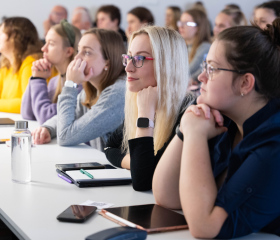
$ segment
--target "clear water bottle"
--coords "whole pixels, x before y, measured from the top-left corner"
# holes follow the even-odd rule
[[[32,139],[31,137],[31,133],[28,128],[28,122],[26,121],[16,121],[15,124],[15,129],[12,134],[11,139],[11,156],[12,176],[12,180],[16,182],[25,183],[30,182],[31,180],[31,143]]]

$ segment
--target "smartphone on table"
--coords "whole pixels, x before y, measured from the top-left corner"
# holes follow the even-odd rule
[[[78,170],[82,169],[86,170],[91,169],[104,169],[105,167],[105,166],[97,162],[89,162],[87,163],[78,163],[60,164],[56,164],[55,167],[60,170],[63,171]]]
[[[57,216],[57,220],[65,222],[68,222],[81,223],[85,221],[91,216],[93,215],[97,208],[94,206],[76,205],[72,205],[67,208],[67,209]]]

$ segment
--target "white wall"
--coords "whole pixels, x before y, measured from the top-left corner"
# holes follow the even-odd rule
[[[191,0],[114,0],[116,1],[108,0],[34,0],[1,0],[0,7],[0,19],[4,16],[8,17],[17,16],[23,16],[29,18],[35,25],[41,38],[43,35],[43,30],[42,23],[47,18],[50,11],[54,5],[64,5],[68,10],[69,15],[68,20],[71,21],[71,15],[74,8],[78,6],[84,6],[90,9],[93,18],[97,10],[102,5],[109,4],[113,4],[117,6],[121,9],[122,17],[121,28],[126,29],[126,13],[133,8],[137,6],[144,6],[151,10],[154,16],[157,25],[164,26],[164,18],[166,6],[173,5],[179,6],[183,10],[191,6],[195,1]],[[203,0],[204,4],[208,12],[209,18],[213,25],[215,17],[223,8],[227,3],[234,3],[238,4],[246,15],[247,19],[251,18],[253,7],[265,1],[263,0]]]

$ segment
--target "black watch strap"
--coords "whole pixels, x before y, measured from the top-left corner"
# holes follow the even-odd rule
[[[180,130],[180,125],[178,124],[176,128],[176,134],[183,142],[183,137],[184,139],[183,134]]]

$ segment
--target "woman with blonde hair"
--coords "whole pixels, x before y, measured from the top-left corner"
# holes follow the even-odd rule
[[[186,45],[179,33],[171,29],[155,26],[149,26],[133,33],[131,39],[127,55],[123,54],[123,63],[126,67],[127,77],[127,87],[125,103],[125,119],[124,124],[120,126],[110,138],[106,145],[107,147],[105,151],[106,156],[111,163],[119,167],[131,169],[133,188],[138,191],[145,191],[151,189],[152,179],[155,168],[170,140],[175,135],[175,127],[180,122],[182,108],[183,109],[192,97],[186,97],[186,93],[188,82],[188,58]]]
[[[20,113],[22,97],[28,84],[28,81],[32,74],[31,72],[32,62],[39,58],[41,55],[41,45],[36,28],[29,19],[22,17],[12,17],[4,20],[0,27],[0,51],[1,55],[0,66],[0,111],[5,112]]]
[[[116,31],[93,28],[84,33],[78,45],[78,53],[73,61],[68,66],[66,74],[66,80],[61,93],[58,98],[57,111],[57,115],[50,119],[32,133],[35,144],[41,144],[50,142],[51,138],[57,136],[59,144],[64,146],[75,145],[82,143],[89,143],[93,147],[103,152],[103,150],[109,134],[115,130],[122,122],[124,118],[125,81],[124,78],[124,68],[119,59],[121,55],[125,50],[121,36]],[[83,90],[78,95],[77,84],[83,83]]]
[[[78,48],[78,43],[81,37],[81,31],[64,20],[60,23],[51,27],[46,36],[46,43],[42,48],[43,54],[44,52],[43,58],[33,62],[32,71],[32,76],[29,81],[29,83],[22,100],[21,112],[23,119],[36,120],[41,124],[52,117],[57,114],[57,106],[58,96],[61,92],[65,81],[66,70],[69,63],[73,60]],[[52,65],[56,68],[59,74],[51,79],[48,85],[46,80],[51,76]],[[79,90],[80,92],[83,86],[79,85]]]
[[[179,31],[182,36],[186,42],[189,54],[189,63],[190,63],[189,67],[190,75],[192,80],[197,81],[197,78],[200,73],[200,66],[204,59],[205,54],[207,54],[209,50],[210,46],[210,26],[208,21],[207,16],[203,11],[196,9],[191,9],[186,11],[182,14],[179,22],[178,23]]]
[[[247,25],[247,21],[245,16],[241,10],[237,9],[230,8],[226,8],[219,13],[215,19],[215,24],[213,32],[215,37],[222,31],[228,28],[236,26],[243,26]]]

